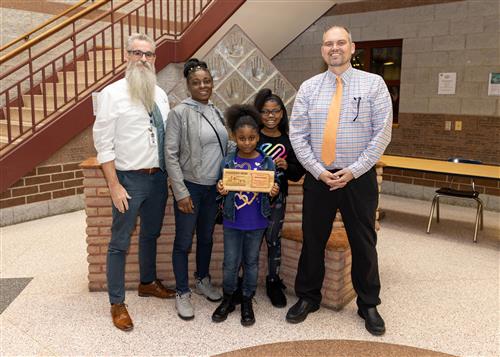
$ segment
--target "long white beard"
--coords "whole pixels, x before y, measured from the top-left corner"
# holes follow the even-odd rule
[[[129,62],[127,68],[125,77],[127,81],[128,85],[129,94],[132,100],[143,104],[148,112],[151,113],[155,103],[155,97],[156,75],[153,66],[148,62],[142,62],[143,66],[138,66],[138,62]]]

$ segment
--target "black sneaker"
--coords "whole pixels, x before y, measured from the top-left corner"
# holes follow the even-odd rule
[[[287,300],[285,295],[282,291],[287,288],[282,282],[282,280],[278,278],[273,280],[268,279],[267,277],[266,282],[266,292],[271,301],[272,305],[279,308],[284,308],[287,304]]]

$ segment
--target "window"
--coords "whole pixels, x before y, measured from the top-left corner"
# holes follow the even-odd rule
[[[384,78],[392,98],[394,115],[393,116],[394,123],[398,123],[400,82],[401,67],[402,49],[402,39],[396,40],[371,41],[361,42],[355,42],[356,49],[351,61],[354,68],[378,74]]]

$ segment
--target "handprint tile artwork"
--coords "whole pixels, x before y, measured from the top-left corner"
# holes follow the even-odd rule
[[[233,72],[228,78],[221,83],[217,90],[218,94],[230,105],[236,104],[240,104],[244,102],[246,98],[250,96],[254,90],[242,76],[237,72]]]
[[[239,27],[234,26],[229,31],[223,38],[216,47],[219,53],[227,59],[231,63],[236,66],[244,59],[245,55],[249,53],[255,46],[241,30]]]
[[[224,100],[215,92],[213,92],[211,97],[210,99],[214,104],[217,108],[219,108],[223,113],[228,107],[228,106]]]
[[[276,70],[270,61],[256,48],[252,53],[237,69],[242,72],[243,76],[248,79],[255,89],[259,89],[262,85]]]
[[[291,97],[295,96],[296,92],[295,88],[290,84],[282,74],[278,72],[273,76],[265,83],[262,87],[269,88],[276,94],[281,97],[284,102],[287,102]]]
[[[242,57],[244,52],[243,42],[243,38],[241,36],[237,36],[239,35],[235,33],[231,34],[226,44],[227,44],[227,53],[229,57],[236,57],[234,58]]]
[[[211,72],[214,82],[213,92],[210,100],[223,112],[229,105],[247,103],[252,105],[256,93],[262,88],[269,88],[283,100],[290,116],[296,90],[291,84],[276,68],[273,64],[238,26],[234,25],[222,38],[201,60],[205,61]],[[171,108],[189,96],[184,77],[173,88],[168,94]]]
[[[211,53],[205,57],[205,61],[207,65],[211,72],[213,80],[215,85],[223,79],[228,73],[230,69],[228,68],[230,65],[219,53],[215,51],[211,51]]]

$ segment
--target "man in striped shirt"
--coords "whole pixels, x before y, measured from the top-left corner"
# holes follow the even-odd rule
[[[352,252],[352,282],[357,295],[358,314],[364,319],[367,330],[374,335],[382,335],[385,331],[385,324],[376,307],[379,303],[380,286],[376,245],[375,214],[378,203],[378,188],[374,166],[380,158],[390,141],[392,124],[392,109],[391,98],[386,85],[380,76],[352,68],[350,62],[356,47],[347,28],[334,25],[324,33],[321,50],[322,56],[328,67],[327,71],[311,78],[302,84],[296,97],[290,122],[290,139],[297,157],[307,172],[304,182],[303,215],[303,244],[296,277],[295,291],[300,300],[289,310],[286,318],[289,323],[303,322],[309,313],[318,310],[322,298],[321,293],[325,270],[324,253],[332,228],[337,209],[340,209]]]

